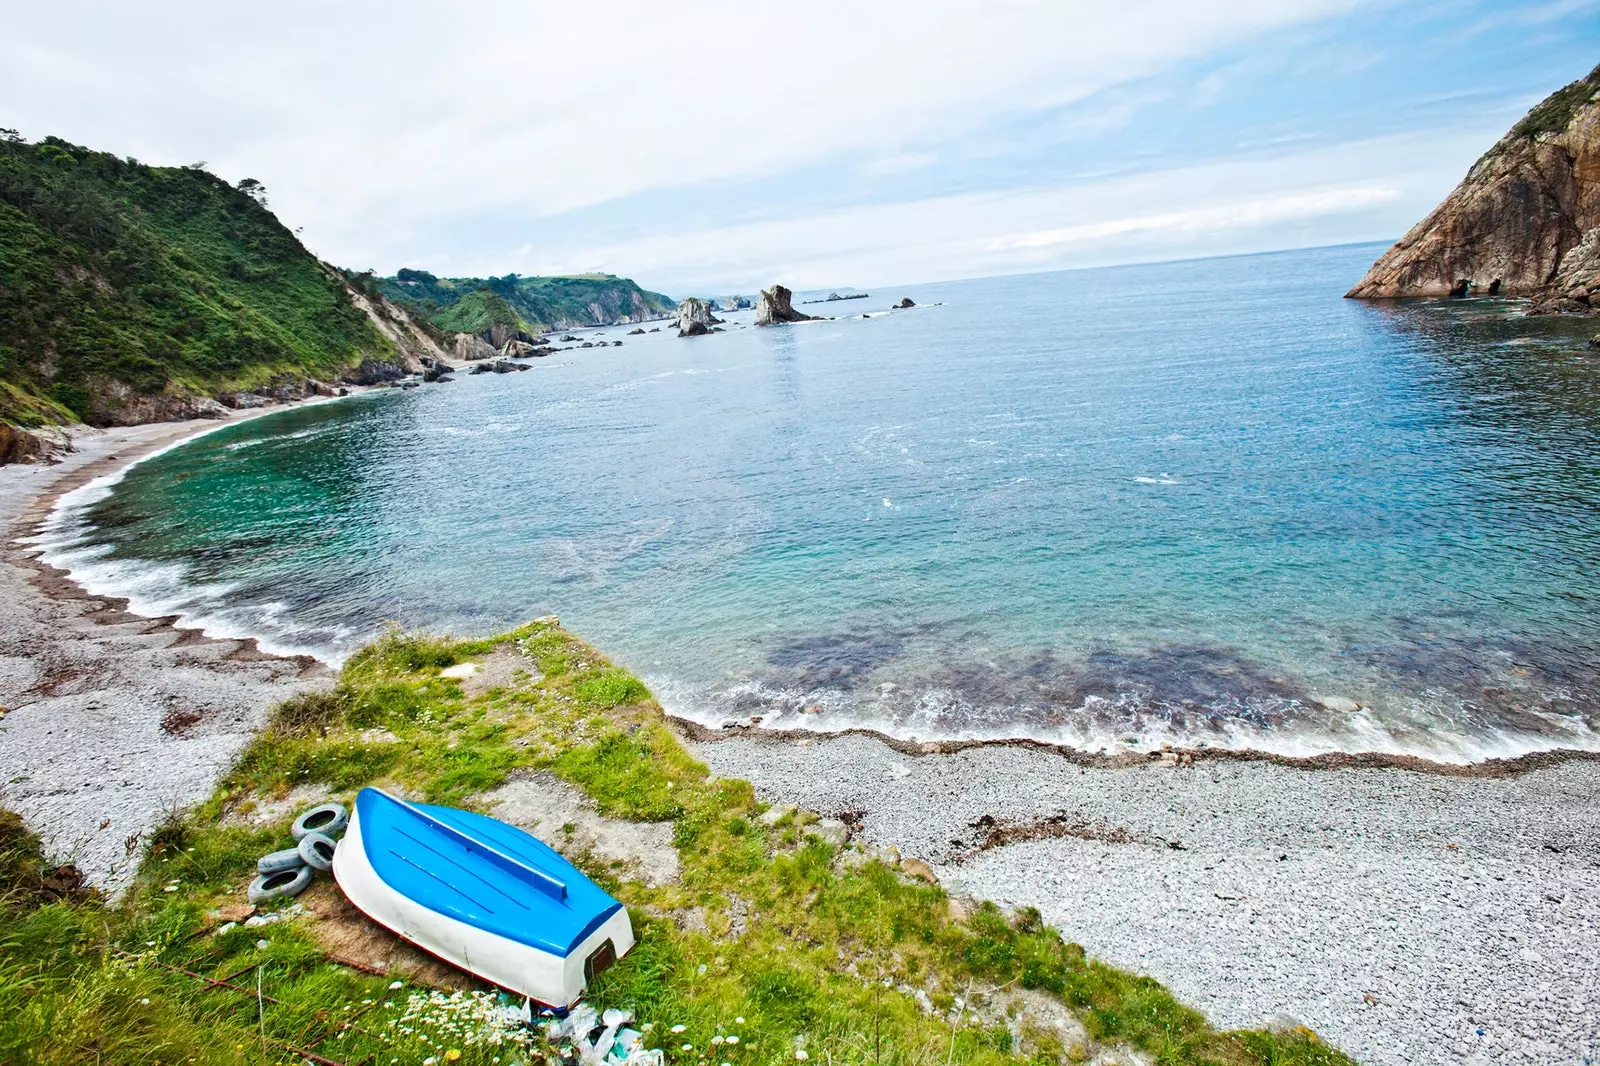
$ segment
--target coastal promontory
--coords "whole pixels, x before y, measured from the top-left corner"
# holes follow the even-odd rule
[[[1428,297],[1475,294],[1530,297],[1534,313],[1565,312],[1589,313],[1600,308],[1600,105],[1600,70],[1599,66],[1587,76],[1559,90],[1537,105],[1473,165],[1464,179],[1437,208],[1396,243],[1346,295],[1357,298]]]

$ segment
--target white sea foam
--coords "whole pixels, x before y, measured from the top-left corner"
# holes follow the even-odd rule
[[[1092,696],[1072,711],[1053,713],[1049,722],[1019,718],[1017,707],[977,705],[951,690],[929,687],[899,701],[882,693],[855,693],[834,689],[802,690],[746,678],[713,692],[666,678],[651,678],[651,688],[669,714],[713,729],[754,723],[763,729],[827,734],[862,729],[901,741],[1038,742],[1094,754],[1159,751],[1164,747],[1250,752],[1290,758],[1308,758],[1332,754],[1368,754],[1418,758],[1441,764],[1463,765],[1559,750],[1600,751],[1600,734],[1581,721],[1544,714],[1549,732],[1495,728],[1475,731],[1437,730],[1385,720],[1366,708],[1353,714],[1300,719],[1290,726],[1260,726],[1240,717],[1207,718],[1203,728],[1174,725],[1131,693],[1110,700]]]
[[[255,639],[261,650],[278,655],[309,655],[336,667],[341,664],[358,633],[339,627],[320,632],[321,640],[291,622],[287,607],[282,603],[238,604],[228,602],[236,584],[198,581],[187,564],[109,558],[112,546],[89,541],[88,511],[109,496],[133,468],[222,429],[282,411],[265,411],[207,426],[136,458],[114,470],[60,496],[34,535],[21,541],[39,548],[41,561],[67,573],[83,590],[98,596],[127,599],[129,612],[151,618],[176,617],[178,624],[217,639]],[[313,429],[263,440],[299,438],[319,432]],[[298,408],[339,401],[340,396],[303,402]]]

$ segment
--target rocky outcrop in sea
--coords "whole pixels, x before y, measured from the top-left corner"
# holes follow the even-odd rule
[[[1600,310],[1600,72],[1600,67],[1542,101],[1476,163],[1447,199],[1379,259],[1347,296],[1358,298],[1484,295],[1525,296],[1534,300],[1530,313],[1572,312],[1587,313]]]
[[[761,290],[757,303],[755,325],[760,326],[814,320],[815,317],[795,310],[792,305],[792,291],[781,285],[774,285],[769,289]]]
[[[720,324],[722,320],[714,318],[711,305],[707,300],[691,297],[684,300],[679,306],[677,316],[679,337],[701,335],[711,332],[711,327]]]

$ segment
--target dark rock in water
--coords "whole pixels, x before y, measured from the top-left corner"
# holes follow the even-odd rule
[[[1530,313],[1592,313],[1595,309],[1591,294],[1600,289],[1600,70],[1599,66],[1585,78],[1554,93],[1534,108],[1472,166],[1465,178],[1437,208],[1383,255],[1346,296],[1360,298],[1465,296],[1472,292],[1533,297]]]
[[[347,372],[343,379],[347,383],[357,385],[373,385],[398,380],[407,376],[408,372],[405,366],[396,361],[389,361],[369,357],[361,362],[354,370]]]
[[[768,289],[761,290],[757,303],[755,325],[760,326],[814,320],[814,317],[795,310],[792,305],[792,291],[780,285],[775,285]]]
[[[453,382],[455,378],[448,375],[442,375],[432,379],[436,383],[446,383]]]
[[[647,332],[642,328],[636,328],[629,331],[627,335],[642,335]]]
[[[407,381],[399,383],[399,387],[404,390],[419,388],[421,383],[416,381]]]
[[[576,336],[569,334],[564,334],[559,338],[561,342],[574,342],[578,340]]]
[[[435,364],[425,369],[422,376],[423,382],[434,382],[438,381],[446,375],[451,368],[441,362],[436,362]]]
[[[653,327],[647,332],[653,333],[660,332],[660,327]]]
[[[611,342],[613,346],[622,346],[624,341],[618,340]]]
[[[915,307],[916,305],[913,300],[908,297],[901,299],[894,307],[901,309],[906,309]]]
[[[589,341],[585,341],[578,347],[585,349],[589,349],[595,347],[594,342]]]
[[[698,298],[691,297],[686,299],[679,305],[677,322],[680,336],[690,336],[701,335],[710,331],[710,327],[719,324],[721,320],[714,317],[710,303]]]

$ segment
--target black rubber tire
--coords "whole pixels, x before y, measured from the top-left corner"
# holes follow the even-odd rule
[[[305,865],[291,871],[281,871],[271,874],[260,875],[249,886],[247,894],[250,903],[259,906],[278,898],[291,897],[298,895],[312,883],[313,871]]]
[[[300,839],[297,849],[298,856],[305,865],[315,870],[324,871],[331,869],[336,843],[331,837],[319,832],[310,832]]]
[[[301,814],[291,826],[291,834],[297,842],[310,832],[316,832],[333,839],[340,837],[347,827],[349,818],[345,807],[337,803],[324,803],[311,808]]]
[[[297,869],[306,864],[306,860],[302,857],[297,847],[273,852],[261,857],[257,863],[258,873],[264,875]]]

